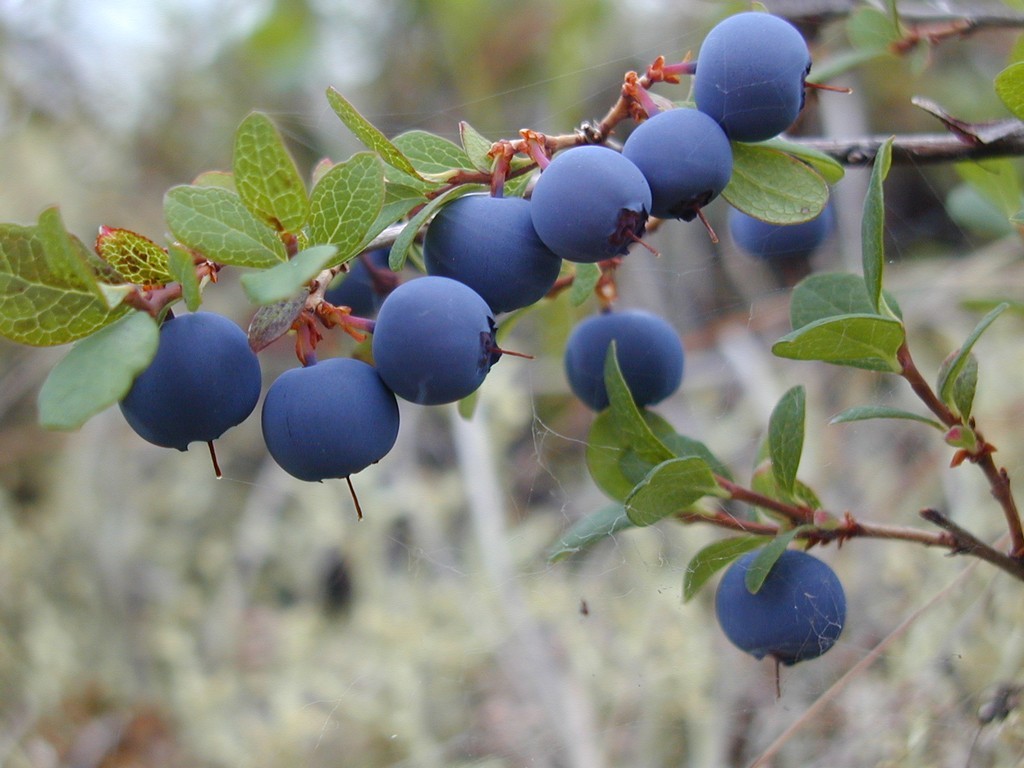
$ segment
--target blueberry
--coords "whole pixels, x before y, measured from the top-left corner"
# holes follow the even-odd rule
[[[274,460],[288,473],[302,480],[309,481],[349,477],[383,458],[395,444],[399,427],[399,412],[394,394],[385,386],[372,366],[354,359],[332,358],[306,367],[287,370],[277,378],[268,390],[262,409],[262,431],[267,448]]]
[[[846,611],[845,594],[836,574],[826,563],[802,551],[786,550],[774,565],[757,594],[751,594],[745,586],[745,575],[758,552],[749,552],[731,565],[720,582],[715,599],[716,614],[720,625],[730,641],[739,648],[759,659],[770,656],[787,665],[818,657],[830,649],[836,642],[844,626]]]
[[[671,325],[661,317],[641,310],[602,313],[585,319],[574,328],[566,343],[564,363],[570,387],[579,399],[597,412],[609,406],[609,401],[604,379],[604,367],[608,349],[612,341],[616,341],[616,354],[623,377],[637,405],[642,407],[660,402],[675,392],[681,383],[684,365],[684,351],[678,335]]]
[[[465,284],[477,292],[496,314],[528,306],[543,298],[552,287],[559,274],[561,261],[539,238],[532,223],[530,202],[521,198],[500,198],[480,193],[459,198],[444,206],[428,226],[424,241],[424,260],[428,274],[449,277]]]
[[[569,261],[591,263],[608,259],[626,253],[629,247],[643,236],[651,206],[651,191],[642,173],[632,162],[614,150],[597,144],[570,148],[557,155],[541,173],[531,197],[531,217],[536,231],[542,241],[558,256]]]
[[[348,272],[333,283],[325,293],[324,299],[334,306],[350,306],[353,315],[360,317],[372,317],[377,311],[384,298],[394,287],[396,279],[388,264],[390,249],[384,248],[364,253],[352,261]]]
[[[372,351],[378,372],[387,386],[403,399],[422,404],[438,404],[456,401],[474,392],[482,383],[493,364],[501,355],[494,343],[494,322],[488,304],[468,286],[447,277],[428,276],[404,282],[386,298],[379,311],[372,342]]]
[[[141,437],[153,444],[185,450],[194,441],[208,442],[217,439],[227,430],[245,420],[255,407],[261,388],[261,373],[258,358],[250,348],[245,332],[228,318],[210,312],[199,312],[168,319],[160,328],[158,350],[152,362],[136,379],[119,406],[129,424]]]
[[[733,157],[730,143],[718,123],[700,111],[692,109],[672,109],[655,115],[642,123],[630,134],[623,146],[622,154],[639,168],[650,186],[652,197],[651,214],[661,218],[678,218],[689,221],[724,189],[731,177]]]
[[[834,216],[831,206],[826,206],[816,218],[799,224],[787,225],[772,224],[750,216],[736,209],[729,209],[729,227],[732,238],[739,247],[752,256],[768,261],[772,261],[807,257],[826,240],[834,225]]]
[[[710,31],[700,47],[693,84],[693,93],[697,108],[717,121],[731,140],[746,142],[764,141],[786,130],[796,119],[804,103],[804,83],[811,66],[811,58],[805,41],[796,28],[782,18],[761,12],[745,12],[726,18]]]

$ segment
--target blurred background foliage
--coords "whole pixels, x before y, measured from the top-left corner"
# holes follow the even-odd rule
[[[113,408],[73,435],[46,433],[35,426],[34,394],[61,350],[29,350],[0,342],[0,765],[21,767],[150,766],[717,766],[746,764],[905,618],[910,626],[787,743],[774,765],[1012,766],[1024,757],[1024,725],[1010,695],[1022,684],[1024,591],[1004,576],[905,545],[857,541],[821,552],[845,581],[851,606],[848,628],[831,655],[784,673],[782,698],[775,701],[771,670],[729,647],[713,622],[709,590],[685,607],[680,600],[684,564],[718,533],[667,525],[617,536],[583,557],[549,566],[545,550],[572,521],[606,503],[586,477],[582,452],[591,415],[567,395],[558,350],[579,311],[558,300],[535,311],[515,328],[508,346],[537,356],[496,366],[469,423],[445,408],[404,408],[401,441],[388,459],[355,478],[367,518],[358,524],[343,483],[308,486],[283,475],[264,454],[255,417],[220,441],[225,479],[215,481],[204,450],[176,454],[140,442]],[[162,238],[162,192],[204,170],[228,167],[235,125],[253,108],[271,113],[304,169],[324,155],[340,160],[358,148],[322,98],[335,85],[389,136],[416,127],[454,138],[461,118],[494,139],[526,127],[557,133],[602,115],[617,95],[623,71],[694,50],[715,19],[741,6],[660,0],[381,0],[374,4],[340,0],[0,0],[0,219],[26,223],[57,202],[70,229],[88,241],[101,223]],[[664,313],[686,338],[689,366],[682,393],[658,409],[682,431],[705,441],[744,476],[775,400],[793,383],[806,383],[810,402],[804,475],[833,511],[911,525],[919,508],[933,506],[989,539],[1000,532],[1000,516],[972,469],[945,470],[950,453],[911,424],[825,426],[830,414],[869,401],[913,408],[906,391],[874,376],[773,359],[767,347],[787,329],[785,286],[795,275],[774,273],[692,226],[675,224],[651,236],[662,257],[638,249],[620,270],[621,303]],[[934,370],[976,321],[964,299],[1021,298],[1020,239],[949,166],[895,168],[887,185],[891,288],[901,302],[921,366]],[[909,99],[921,93],[968,120],[1006,117],[990,86],[1016,39],[1012,28],[949,42],[905,58],[884,56],[842,77],[854,95],[813,94],[796,133],[838,137],[938,129]],[[980,344],[979,420],[1013,478],[1023,471],[1020,318],[1006,318]],[[864,172],[853,169],[834,191],[841,229],[809,267],[857,269]],[[245,324],[249,310],[232,274],[206,294],[209,305]],[[849,47],[842,22],[824,20],[805,28],[822,60]],[[286,341],[262,354],[266,381],[295,361]],[[984,727],[976,711],[995,702],[1008,704]],[[707,211],[724,234],[724,202]]]

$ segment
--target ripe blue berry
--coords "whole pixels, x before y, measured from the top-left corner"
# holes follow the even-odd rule
[[[751,594],[745,586],[745,575],[758,552],[747,553],[728,568],[718,588],[715,599],[716,614],[720,625],[730,641],[739,648],[759,659],[770,656],[787,665],[818,657],[830,649],[836,642],[843,628],[846,615],[845,594],[836,574],[826,563],[802,551],[786,550],[776,562],[757,594]]]
[[[149,367],[138,376],[119,406],[130,426],[147,441],[160,446],[186,450],[189,443],[196,441],[208,442],[217,439],[227,430],[245,420],[255,407],[261,388],[261,373],[258,358],[250,348],[245,332],[227,317],[207,312],[198,312],[169,319],[161,325],[157,353]]]
[[[390,249],[384,248],[362,254],[351,262],[348,273],[331,285],[325,293],[324,299],[334,306],[350,306],[353,315],[360,317],[372,317],[379,308],[384,298],[397,284],[397,279],[388,264]]]
[[[733,160],[730,142],[718,124],[704,113],[693,109],[672,109],[655,115],[642,123],[630,134],[623,146],[622,154],[639,168],[650,186],[652,197],[651,214],[661,218],[678,218],[689,221],[724,189],[731,177]]]
[[[443,207],[428,226],[424,241],[424,260],[428,274],[452,278],[472,288],[484,299],[495,313],[505,312],[531,305],[543,297],[552,287],[560,271],[561,261],[539,238],[532,224],[530,202],[521,198],[500,198],[482,194],[474,194],[459,198]]]
[[[738,246],[752,256],[769,261],[807,257],[826,240],[834,225],[834,215],[830,206],[826,206],[816,218],[799,224],[787,225],[772,224],[747,215],[736,209],[729,209],[729,227],[731,236]]]
[[[533,225],[541,240],[558,256],[569,261],[591,263],[625,254],[630,246],[642,237],[651,207],[651,191],[642,173],[633,163],[619,153],[607,147],[596,145],[574,147],[556,155],[537,181],[530,202]]]
[[[453,402],[467,396],[477,389],[501,354],[494,343],[494,323],[489,306],[474,290],[459,282],[446,277],[426,276],[403,283],[386,298],[379,311],[372,342],[372,351],[379,375],[388,387],[405,400],[427,405]]]
[[[796,28],[782,18],[761,12],[745,12],[726,18],[710,31],[700,47],[693,84],[693,93],[697,108],[717,121],[732,141],[755,142],[769,139],[786,130],[796,119],[804,103],[804,82],[811,66],[811,58],[805,41]]]
[[[399,427],[399,412],[394,394],[385,386],[372,366],[354,359],[333,358],[305,367],[288,370],[276,379],[267,392],[262,411],[262,430],[267,449],[276,462],[288,473],[302,480],[316,482],[331,478],[344,478],[356,473],[384,457],[395,444]]]
[[[604,380],[604,367],[608,349],[612,341],[616,341],[616,354],[623,376],[636,404],[641,407],[660,402],[675,392],[681,383],[684,364],[684,352],[679,336],[670,324],[661,317],[642,310],[601,313],[585,319],[574,328],[567,340],[564,357],[565,368],[570,387],[579,399],[597,412],[609,406],[609,399]]]

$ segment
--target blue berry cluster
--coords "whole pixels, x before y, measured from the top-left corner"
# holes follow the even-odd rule
[[[329,360],[286,372],[270,385],[262,409],[263,434],[270,454],[288,473],[308,481],[348,477],[385,456],[398,438],[398,398],[425,405],[455,402],[476,391],[502,353],[495,340],[495,316],[532,305],[553,290],[565,261],[590,264],[619,258],[642,239],[650,216],[691,220],[728,185],[733,170],[732,141],[759,141],[784,131],[800,112],[810,58],[801,35],[785,21],[766,13],[740,13],[715,26],[701,48],[694,76],[695,108],[674,108],[649,116],[634,129],[619,152],[602,145],[580,145],[556,154],[543,168],[528,199],[469,193],[448,203],[434,216],[423,237],[423,261],[428,274],[397,284],[385,250],[360,255],[339,285],[331,287],[324,298],[333,306],[346,306],[362,318],[376,314],[372,343],[373,365],[352,359]],[[222,317],[200,311],[164,322],[156,358],[120,404],[130,425],[149,442],[183,450],[193,441],[211,442],[252,413],[260,394],[260,366],[241,329]],[[606,310],[580,323],[568,338],[564,362],[570,389],[595,411],[609,407],[603,364],[613,341],[624,379],[639,407],[659,403],[678,389],[684,370],[683,346],[667,321],[647,312]],[[809,223],[806,236],[792,226],[784,237],[762,235],[757,224],[734,218],[733,238],[767,258],[820,240],[826,223]]]

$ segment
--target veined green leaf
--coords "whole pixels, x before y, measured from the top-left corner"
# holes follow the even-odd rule
[[[850,273],[817,273],[809,276],[798,283],[791,294],[790,315],[792,329],[798,329],[817,321],[843,315],[868,315],[877,314],[869,297],[863,276]],[[886,304],[899,318],[899,307],[894,297],[884,292]]]
[[[569,290],[569,299],[571,306],[581,306],[586,300],[592,296],[602,274],[599,265],[590,263],[575,263],[574,268],[574,275],[572,284]]]
[[[482,135],[467,122],[463,121],[459,123],[460,136],[463,148],[473,167],[482,172],[490,172],[493,160],[489,153],[493,143]]]
[[[302,291],[327,265],[336,260],[337,248],[332,245],[320,245],[301,251],[288,261],[270,269],[244,275],[241,279],[242,286],[250,300],[257,305],[270,305],[290,298]]]
[[[577,521],[559,540],[549,551],[548,558],[550,562],[555,562],[582,551],[601,540],[633,526],[622,506],[616,504],[604,508]]]
[[[1010,65],[999,73],[996,77],[994,83],[995,92],[1012,114],[1019,119],[1024,119],[1024,62],[1019,62]]]
[[[789,495],[793,494],[802,453],[805,426],[806,396],[804,387],[799,385],[787,391],[773,410],[769,422],[768,448],[774,479],[782,491]]]
[[[788,334],[773,345],[772,350],[778,357],[801,360],[813,360],[869,370],[898,373],[903,369],[897,358],[897,354],[905,339],[904,327],[900,321],[875,315],[842,315],[813,322]]]
[[[233,158],[233,175],[237,193],[250,212],[277,231],[296,233],[305,225],[309,215],[309,203],[304,182],[277,129],[267,115],[254,111],[246,117],[236,131]]]
[[[828,154],[795,142],[791,142],[781,138],[776,138],[761,142],[757,146],[775,149],[795,157],[809,165],[823,177],[828,184],[835,184],[845,176],[845,170],[843,166]]]
[[[867,7],[861,7],[850,14],[846,22],[846,32],[851,44],[861,51],[872,52],[886,52],[890,50],[891,45],[901,39],[902,33],[891,16],[875,8]]]
[[[940,368],[937,384],[937,389],[940,399],[948,405],[956,407],[953,392],[957,379],[967,363],[973,347],[981,336],[1003,312],[1009,308],[1009,304],[1004,302],[993,309],[982,318],[958,350],[945,361]],[[970,414],[961,414],[966,417]]]
[[[202,187],[185,185],[171,188],[165,195],[164,210],[169,229],[181,244],[201,254],[211,261],[228,265],[261,268],[271,267],[287,259],[284,245],[275,232],[254,217],[236,194],[218,187]]]
[[[420,181],[424,181],[407,157],[374,126],[361,115],[334,87],[327,89],[327,99],[333,110],[354,135],[370,150],[377,153],[385,163]]]
[[[705,496],[718,493],[719,487],[708,464],[699,457],[669,459],[652,468],[626,498],[625,507],[629,519],[638,526],[650,525],[668,516],[686,509]]]
[[[85,285],[77,267],[53,262],[48,257],[44,240],[37,226],[21,226],[13,224],[0,224],[0,335],[18,343],[34,346],[49,346],[67,343],[89,335],[119,318],[130,310],[126,307],[110,308],[94,277]]]
[[[171,282],[173,278],[168,267],[168,254],[164,249],[148,238],[126,229],[102,227],[95,245],[101,258],[109,264],[128,282],[143,286],[160,286]]]
[[[49,271],[60,280],[70,286],[91,292],[102,299],[96,274],[90,267],[89,260],[83,244],[66,230],[58,208],[51,207],[44,210],[39,216],[37,234],[42,245],[44,257]]]
[[[779,534],[767,544],[753,560],[745,575],[745,585],[750,594],[756,594],[761,588],[772,568],[792,541],[805,527],[799,526]]]
[[[616,344],[614,340],[609,346],[604,367],[604,379],[610,403],[609,409],[615,424],[641,460],[653,465],[674,458],[673,454],[655,434],[634,401],[617,360]]]
[[[433,199],[422,208],[408,223],[396,239],[391,248],[389,259],[389,265],[392,270],[397,271],[403,268],[410,249],[419,231],[436,212],[441,207],[448,202],[469,193],[481,191],[483,188],[477,185],[466,184],[457,186]]]
[[[1020,211],[1022,194],[1020,179],[1016,163],[1008,158],[1001,158],[957,163],[954,167],[958,174],[987,201],[1004,214],[1007,219]]]
[[[422,176],[444,174],[453,170],[472,169],[473,165],[469,157],[461,147],[441,137],[422,130],[412,130],[395,137],[393,143],[409,160]]]
[[[721,195],[732,205],[742,211],[761,220],[778,224],[800,223],[814,218],[821,213],[828,201],[829,193],[825,179],[815,170],[803,162],[777,149],[759,144],[746,144],[732,142],[734,164],[732,178]]]
[[[360,252],[365,244],[379,232],[372,231],[382,210],[385,199],[384,169],[377,155],[367,152],[355,154],[345,162],[334,165],[318,182],[311,195],[310,236],[313,243],[319,245],[330,244],[337,248],[337,263],[342,263]]]
[[[890,136],[880,147],[875,159],[864,205],[862,224],[862,255],[865,284],[872,307],[876,313],[884,313],[884,305],[882,299],[882,287],[885,258],[884,242],[885,212],[883,184],[891,165],[891,153],[893,140]]]
[[[149,365],[156,353],[159,337],[157,322],[146,313],[134,311],[76,344],[71,350],[51,371],[40,390],[38,397],[39,422],[48,429],[75,430],[92,416],[122,399],[128,392],[136,376]]]
[[[945,428],[936,420],[897,408],[882,406],[856,406],[843,411],[835,416],[830,420],[830,424],[846,423],[865,420],[880,419],[897,419],[917,421],[944,432]]]
[[[685,571],[683,587],[683,602],[691,600],[714,574],[729,565],[743,554],[764,544],[769,538],[762,536],[750,536],[746,535],[727,538],[705,546],[691,559]]]
[[[610,409],[606,409],[595,417],[587,437],[586,461],[589,472],[596,485],[611,498],[623,502],[633,489],[659,461],[646,462],[637,455],[632,442],[633,433],[622,431]],[[659,439],[667,442],[674,434],[672,426],[656,413],[644,410],[639,412],[653,434]]]
[[[194,261],[191,255],[177,247],[172,246],[169,250],[167,256],[168,268],[173,280],[177,281],[182,287],[182,296],[189,311],[194,312],[200,307],[202,301],[199,280],[196,274]]]
[[[978,381],[978,363],[973,354],[968,356],[967,362],[962,367],[959,373],[955,378],[950,396],[951,406],[955,412],[959,414],[965,423],[969,423]]]

